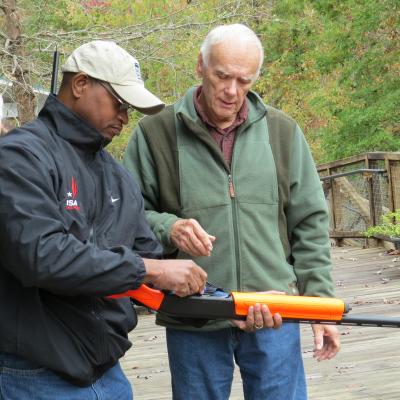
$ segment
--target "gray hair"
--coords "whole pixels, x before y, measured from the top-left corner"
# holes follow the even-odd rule
[[[212,46],[223,42],[230,41],[233,43],[248,44],[250,43],[255,44],[259,51],[260,58],[256,76],[258,77],[263,63],[264,55],[264,51],[261,42],[253,30],[242,24],[232,24],[230,25],[220,25],[210,31],[207,35],[200,48],[200,50],[204,64],[207,67]]]

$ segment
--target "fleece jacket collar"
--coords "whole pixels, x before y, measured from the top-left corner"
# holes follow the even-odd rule
[[[176,106],[175,110],[179,119],[190,119],[194,125],[199,125],[204,126],[196,111],[194,106],[193,99],[193,93],[197,88],[196,86],[189,89],[185,96],[180,100]],[[248,104],[249,108],[249,112],[247,120],[241,125],[240,130],[245,130],[247,127],[265,116],[267,112],[267,109],[263,103],[260,97],[253,91],[249,91],[247,95]]]
[[[45,123],[53,133],[58,135],[73,145],[83,148],[86,150],[94,152],[98,151],[107,145],[110,142],[102,136],[100,132],[93,127],[85,120],[73,112],[68,108],[53,95],[49,95],[42,110],[39,112],[39,119],[46,121]]]

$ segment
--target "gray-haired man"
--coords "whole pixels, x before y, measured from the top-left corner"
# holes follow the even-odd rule
[[[147,117],[140,121],[127,150],[124,164],[137,175],[145,200],[146,214],[153,230],[164,246],[164,250],[181,258],[189,255],[207,271],[210,281],[228,290],[253,291],[278,291],[300,295],[333,296],[333,286],[331,277],[326,205],[317,173],[307,145],[299,126],[287,115],[264,104],[258,95],[250,90],[259,73],[263,57],[262,45],[253,31],[240,24],[216,27],[204,40],[196,67],[203,84],[189,90],[183,98],[154,117]],[[307,398],[298,324],[283,324],[279,315],[271,315],[267,307],[256,306],[250,310],[246,321],[212,321],[199,330],[159,315],[156,322],[167,327],[167,341],[174,399],[225,400],[229,398],[235,361],[240,368],[246,400],[303,400]],[[335,327],[314,325],[315,357],[320,360],[332,358],[339,349],[339,334]]]

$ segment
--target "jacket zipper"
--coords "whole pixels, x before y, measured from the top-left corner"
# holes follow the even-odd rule
[[[228,181],[229,193],[231,198],[235,198],[235,191],[233,183],[231,174],[229,174],[228,177]]]
[[[233,225],[234,237],[234,249],[236,263],[237,285],[239,291],[243,290],[242,289],[241,269],[240,254],[239,239],[238,228],[238,217],[236,195],[233,180],[232,173],[230,172],[228,175],[228,189],[231,200],[232,214]],[[231,171],[233,171],[233,153],[232,158]]]
[[[95,318],[99,321],[101,328],[98,334],[98,339],[99,347],[98,349],[100,357],[99,357],[102,362],[106,362],[105,341],[104,333],[102,328],[104,324],[103,319],[100,312],[98,307],[99,301],[97,298],[93,298],[92,305],[93,314]],[[91,168],[89,166],[88,170],[89,174],[92,179],[94,187],[94,210],[92,215],[90,221],[89,242],[96,246],[97,246],[97,238],[95,225],[96,217],[96,213],[98,204],[97,197],[98,196],[96,184],[96,180],[93,173]]]

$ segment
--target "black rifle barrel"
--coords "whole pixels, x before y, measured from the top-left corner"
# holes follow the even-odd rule
[[[353,326],[376,327],[387,327],[400,328],[400,317],[386,317],[357,314],[352,316],[346,315],[340,320],[336,321],[332,320],[294,320],[286,319],[285,322],[315,323],[320,324],[343,325]]]
[[[50,91],[52,95],[57,95],[57,85],[58,71],[59,57],[59,53],[57,49],[56,49],[53,54],[53,64],[52,68],[51,85]]]

